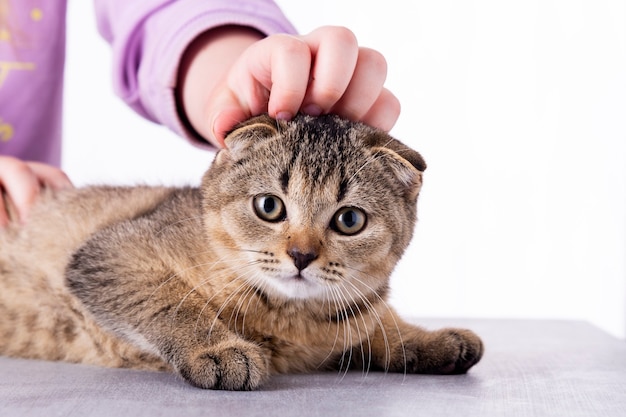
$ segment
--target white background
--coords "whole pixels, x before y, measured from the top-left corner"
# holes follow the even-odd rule
[[[589,321],[619,337],[626,336],[626,5],[625,0],[439,0],[435,1],[369,0],[300,2],[284,0],[278,1],[301,33],[326,24],[349,26],[363,45],[376,48],[386,56],[389,65],[388,86],[402,100],[403,112],[392,134],[421,152],[429,164],[420,201],[420,219],[415,239],[393,277],[393,304],[405,315],[413,316],[575,319]],[[97,33],[91,2],[69,1],[64,168],[77,184],[100,182],[131,184],[135,183],[196,184],[214,155],[195,149],[164,128],[145,122],[113,95],[110,80],[110,50]]]

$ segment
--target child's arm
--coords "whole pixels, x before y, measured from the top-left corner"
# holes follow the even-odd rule
[[[292,35],[297,32],[272,0],[177,0],[157,0],[130,3],[126,0],[95,0],[100,33],[113,45],[115,90],[128,104],[144,117],[167,126],[180,135],[192,139],[198,144],[209,142],[217,146],[222,146],[224,133],[238,123],[253,115],[267,112],[274,117],[287,118],[299,111],[314,114],[332,112],[388,130],[392,127],[399,114],[399,102],[383,85],[386,73],[386,63],[381,54],[369,49],[359,47],[353,34],[345,28],[324,27],[303,36]]]
[[[183,56],[196,39],[210,30],[228,26],[246,27],[258,31],[261,37],[276,33],[296,33],[295,29],[272,0],[162,0],[138,1],[118,0],[94,0],[99,32],[112,46],[114,90],[133,109],[147,119],[165,125],[179,135],[192,140],[194,144],[208,146],[207,138],[200,138],[186,121],[176,97],[178,73]],[[217,59],[204,69],[209,74],[225,66],[225,62]]]

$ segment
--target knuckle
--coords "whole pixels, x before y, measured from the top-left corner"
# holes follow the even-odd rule
[[[342,116],[350,120],[356,121],[360,120],[364,113],[364,109],[359,108],[356,104],[345,102],[347,103],[341,103],[341,105],[336,107],[333,111]]]
[[[68,184],[72,184],[70,179],[66,173],[60,170],[56,170],[55,175],[54,181],[56,185],[61,186]]]
[[[343,89],[342,89],[337,86],[329,85],[322,88],[316,92],[316,96],[317,100],[321,102],[321,104],[330,105],[334,104],[340,100],[344,93]]]
[[[323,37],[334,43],[343,45],[348,46],[356,47],[358,43],[356,36],[351,30],[345,27],[339,26],[326,26],[322,28],[323,33]]]
[[[401,106],[400,102],[392,93],[385,89],[384,88],[381,94],[373,105],[364,116],[363,121],[368,124],[379,128],[385,131],[389,131],[395,124],[401,112]]]
[[[310,54],[310,50],[308,46],[305,41],[295,36],[284,34],[273,35],[273,40],[276,44],[277,48],[286,53],[292,55],[301,56],[306,54]]]
[[[22,162],[17,159],[13,157],[9,156],[1,156],[0,154],[0,171],[8,171],[13,169],[13,168],[16,164]]]
[[[383,95],[382,93],[380,98],[384,100],[384,104],[387,109],[388,113],[397,118],[401,111],[401,105],[400,101],[397,97],[387,90],[383,90]]]
[[[373,49],[372,48],[360,48],[359,55],[359,61],[364,65],[366,65],[374,70],[379,73],[386,75],[387,71],[387,62],[384,56],[379,52]]]
[[[10,175],[14,176],[18,178],[29,178],[34,176],[32,170],[28,164],[18,159],[13,158],[8,161],[6,168]]]

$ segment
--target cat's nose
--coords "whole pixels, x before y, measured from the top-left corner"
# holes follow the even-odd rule
[[[292,249],[288,251],[288,255],[294,260],[295,265],[298,269],[300,271],[304,270],[310,263],[317,259],[318,255],[317,253],[303,253],[296,249]]]

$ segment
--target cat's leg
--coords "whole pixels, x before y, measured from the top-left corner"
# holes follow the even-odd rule
[[[176,370],[186,381],[195,386],[208,389],[249,390],[257,388],[269,374],[269,361],[259,346],[248,341],[231,332],[207,303],[206,299],[182,280],[156,268],[157,262],[151,265],[152,270],[138,268],[142,262],[120,262],[105,256],[101,259],[93,258],[93,249],[76,253],[67,271],[67,279],[69,288],[93,315],[98,324],[121,338],[146,351],[158,354]]]
[[[428,331],[403,321],[392,309],[381,319],[382,325],[377,328],[374,335],[368,343],[354,349],[366,351],[371,356],[370,361],[375,368],[391,372],[435,374],[460,374],[466,372],[481,359],[484,349],[481,339],[470,330],[449,328],[433,331]],[[361,353],[356,353],[353,358],[368,358]],[[359,367],[359,363],[352,366]]]
[[[185,380],[195,386],[206,389],[251,390],[257,388],[269,375],[269,361],[259,346],[244,339],[229,330],[226,326],[209,307],[204,308],[206,300],[183,294],[188,298],[179,305],[179,301],[165,305],[148,307],[149,322],[138,325],[138,330],[152,343]]]

